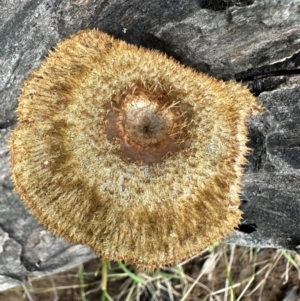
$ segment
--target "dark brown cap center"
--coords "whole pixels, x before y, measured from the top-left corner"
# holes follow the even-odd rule
[[[167,94],[160,94],[151,92],[149,96],[143,93],[132,93],[127,94],[113,102],[107,114],[105,132],[106,130],[107,139],[119,143],[121,154],[125,157],[133,161],[140,161],[146,164],[153,163],[159,163],[169,155],[190,146],[190,140],[187,134],[187,127],[190,121],[192,110],[190,105],[172,102]]]
[[[171,132],[172,120],[169,120],[164,111],[160,111],[156,103],[151,103],[148,99],[140,97],[136,97],[129,101],[125,107],[126,113],[124,116],[125,118],[123,123],[125,131],[130,139],[141,146],[145,147],[149,147],[154,145],[164,139],[170,130]]]

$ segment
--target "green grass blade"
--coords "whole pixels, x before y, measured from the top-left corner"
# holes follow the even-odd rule
[[[136,282],[141,284],[143,285],[147,285],[146,281],[130,271],[131,270],[128,270],[126,266],[120,262],[118,262],[118,263],[120,267],[130,278]]]

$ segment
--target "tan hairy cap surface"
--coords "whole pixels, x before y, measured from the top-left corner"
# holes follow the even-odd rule
[[[204,248],[225,236],[238,224],[241,217],[239,194],[244,156],[248,150],[245,144],[247,140],[245,122],[247,116],[260,110],[255,99],[246,88],[234,82],[221,82],[183,66],[162,54],[127,44],[97,30],[83,30],[62,42],[56,48],[24,84],[17,111],[19,122],[10,139],[12,177],[16,190],[38,220],[50,230],[74,242],[88,245],[98,254],[110,260],[121,260],[132,263],[141,268],[150,269],[175,263],[198,253]]]

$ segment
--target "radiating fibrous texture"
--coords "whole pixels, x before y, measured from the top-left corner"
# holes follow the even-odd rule
[[[221,82],[183,66],[162,54],[127,44],[97,30],[83,30],[62,42],[56,48],[24,84],[17,111],[19,122],[10,139],[12,177],[16,190],[38,220],[51,231],[73,242],[89,245],[97,254],[111,260],[124,260],[141,268],[150,269],[175,263],[199,253],[202,249],[227,235],[238,224],[241,217],[239,194],[241,187],[242,165],[245,161],[247,134],[245,123],[246,117],[261,110],[255,99],[246,88],[234,82]]]

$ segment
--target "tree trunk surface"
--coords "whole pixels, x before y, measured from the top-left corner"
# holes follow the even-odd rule
[[[16,125],[15,109],[22,84],[32,69],[37,69],[49,51],[59,42],[80,29],[97,28],[127,42],[162,51],[186,65],[220,79],[241,81],[251,89],[265,109],[263,113],[248,120],[249,146],[254,150],[249,154],[244,177],[241,209],[244,213],[240,226],[224,242],[247,246],[279,248],[300,252],[300,84],[300,0],[279,1],[275,0],[222,0],[183,0],[179,1],[159,0],[144,1],[134,0],[18,0],[5,0],[0,2],[0,210],[0,291],[25,282],[28,277],[37,277],[69,269],[96,256],[91,250],[81,245],[73,245],[45,230],[28,212],[13,189],[9,173],[9,153],[6,146],[9,133]]]

